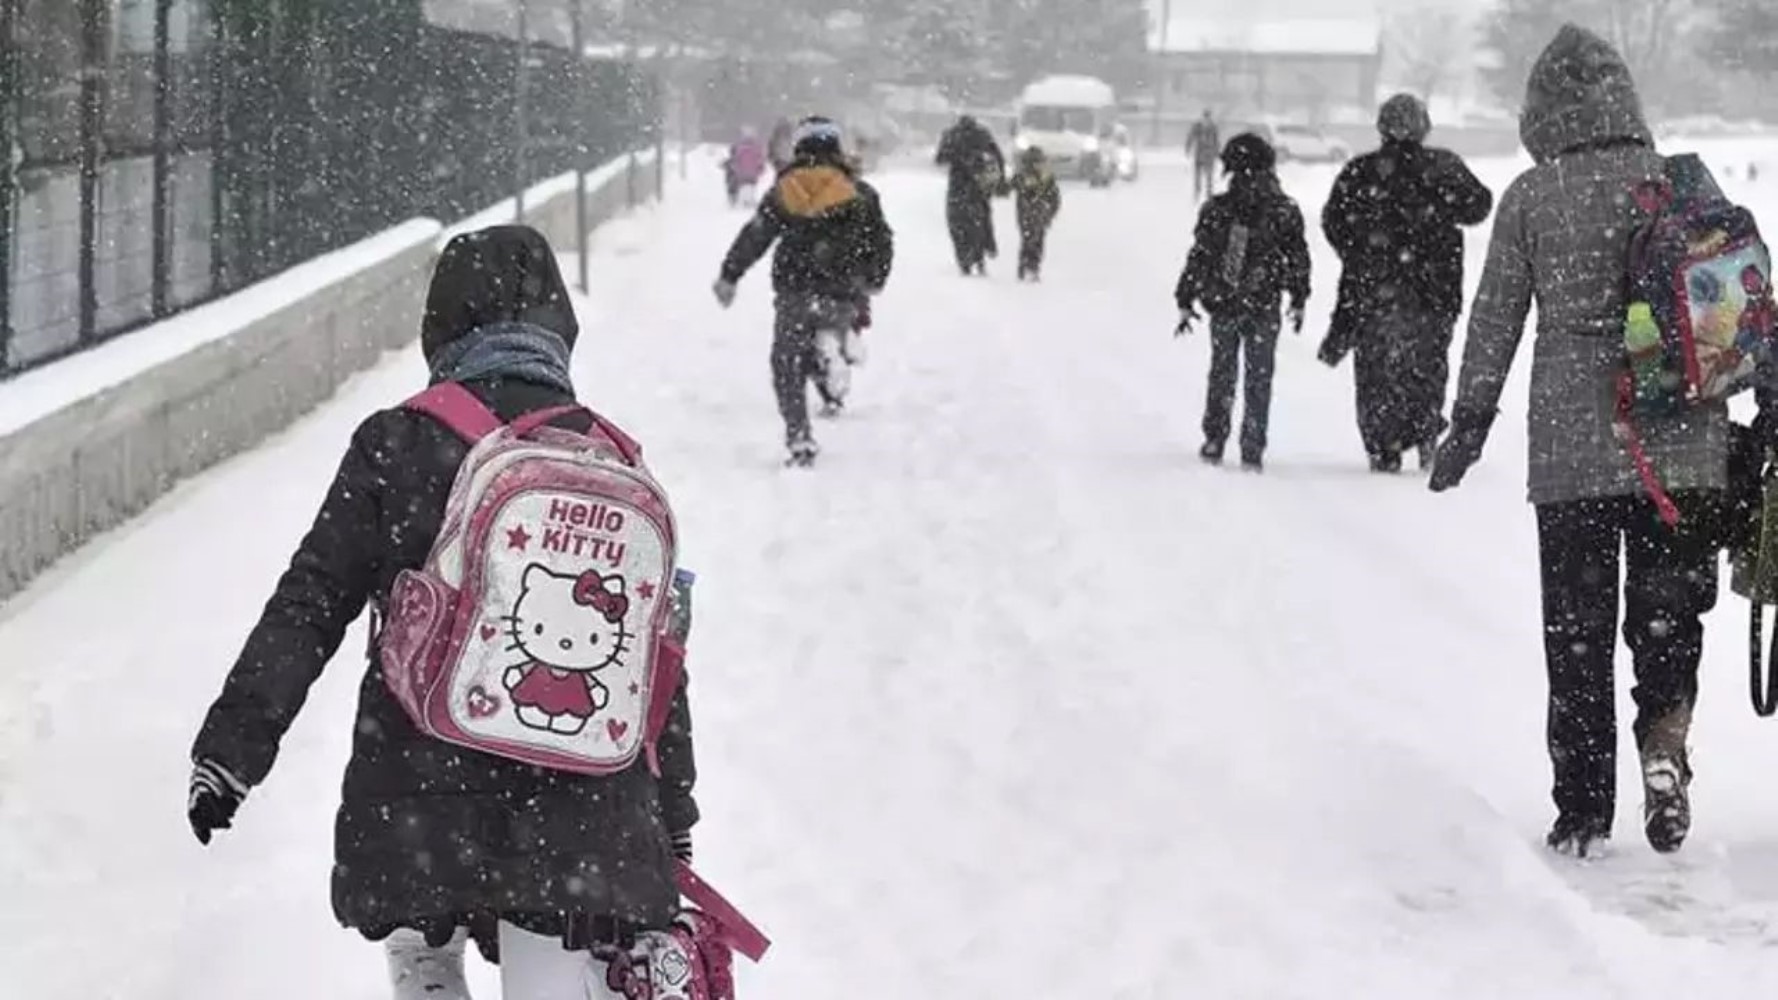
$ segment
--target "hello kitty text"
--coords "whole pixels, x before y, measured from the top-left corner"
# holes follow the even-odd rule
[[[552,501],[545,518],[547,523],[541,538],[541,546],[547,550],[605,562],[614,569],[621,566],[627,551],[626,543],[605,536],[615,535],[624,528],[625,514],[602,503],[584,503],[558,499]]]

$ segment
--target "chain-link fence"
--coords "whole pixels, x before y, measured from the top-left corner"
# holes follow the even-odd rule
[[[456,219],[509,195],[521,185],[599,162],[656,139],[659,119],[653,76],[621,60],[588,60],[560,39],[462,30],[429,20],[421,0],[0,0],[0,148],[11,151],[0,181],[0,376],[70,353],[234,289],[416,215]]]

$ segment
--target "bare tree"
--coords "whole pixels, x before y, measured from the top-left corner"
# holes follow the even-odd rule
[[[1476,36],[1473,22],[1461,12],[1431,0],[1422,0],[1391,15],[1386,27],[1386,50],[1394,63],[1393,75],[1399,83],[1428,101],[1457,89],[1472,70]]]

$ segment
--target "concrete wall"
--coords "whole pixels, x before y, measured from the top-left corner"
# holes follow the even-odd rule
[[[57,559],[142,510],[179,481],[253,446],[327,400],[346,379],[415,339],[431,270],[445,235],[514,219],[511,199],[448,229],[436,220],[419,219],[158,325],[0,385],[0,433],[0,601],[11,595]],[[641,157],[633,186],[626,157],[588,176],[587,220],[590,228],[613,218],[655,193],[652,157]],[[576,251],[574,175],[548,181],[527,194],[525,220],[546,233],[559,251]],[[31,408],[24,400],[44,396],[54,392],[56,403]]]

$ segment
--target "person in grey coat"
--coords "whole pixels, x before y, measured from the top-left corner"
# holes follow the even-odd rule
[[[1536,162],[1507,189],[1499,204],[1484,272],[1473,306],[1449,433],[1436,455],[1431,488],[1440,492],[1457,486],[1483,449],[1533,301],[1537,306],[1529,411],[1529,498],[1536,507],[1542,578],[1544,638],[1550,689],[1548,736],[1558,817],[1547,839],[1552,849],[1584,856],[1610,835],[1614,818],[1616,731],[1613,666],[1619,605],[1620,550],[1626,554],[1624,637],[1633,655],[1637,712],[1634,728],[1645,784],[1644,834],[1660,852],[1679,849],[1690,827],[1688,742],[1706,614],[1717,600],[1717,547],[1709,526],[1727,480],[1730,432],[1725,405],[1700,405],[1668,418],[1638,420],[1649,453],[1684,514],[1675,528],[1662,522],[1614,428],[1617,379],[1626,364],[1623,344],[1628,240],[1644,218],[1631,196],[1633,186],[1664,174],[1627,65],[1608,43],[1579,27],[1565,25],[1532,68],[1520,122],[1521,138]]]

